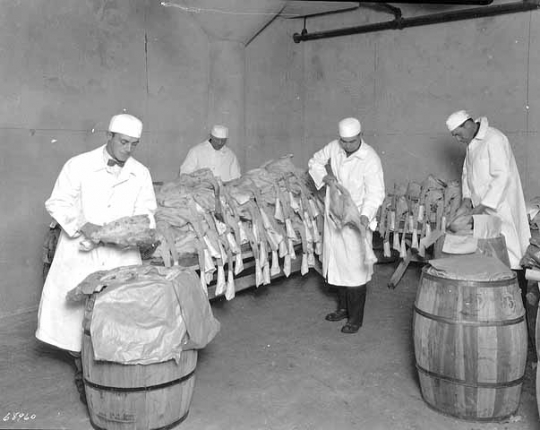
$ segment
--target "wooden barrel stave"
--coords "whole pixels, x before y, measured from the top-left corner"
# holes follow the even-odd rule
[[[536,322],[535,333],[534,338],[536,342],[536,356],[539,363],[540,361],[540,305],[536,312]],[[536,403],[538,410],[539,415],[540,413],[540,366],[536,365]],[[539,285],[540,287],[540,282]]]
[[[424,269],[417,294],[413,323],[415,353],[422,393],[426,403],[440,412],[460,418],[477,421],[493,421],[502,420],[517,411],[525,368],[527,348],[527,330],[519,288],[515,279],[495,282],[475,281],[460,281],[435,277]]]
[[[91,337],[86,333],[83,338],[82,359],[86,393],[91,423],[96,429],[118,430],[137,429],[135,430],[162,429],[171,428],[179,424],[187,417],[195,384],[195,372],[197,360],[197,350],[183,351],[178,365],[174,360],[147,365],[132,365],[94,360]]]
[[[422,389],[422,395],[428,406],[436,411],[446,415],[470,421],[484,421],[489,422],[505,420],[516,412],[519,406],[521,391],[521,385],[502,389],[490,388],[476,388],[446,381],[441,381],[436,378],[419,373],[419,378]]]

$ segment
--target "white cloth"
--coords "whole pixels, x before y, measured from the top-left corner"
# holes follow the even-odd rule
[[[329,160],[334,174],[339,182],[348,190],[361,215],[365,215],[370,221],[370,237],[376,226],[375,215],[385,196],[384,180],[382,167],[380,159],[372,147],[362,141],[360,149],[348,157],[337,140],[331,142],[313,155],[309,162],[309,172],[312,177],[317,188],[324,186],[322,181],[327,172],[325,166]],[[360,233],[356,229],[346,226],[342,230],[338,230],[328,214],[329,193],[326,198],[323,250],[323,274],[331,285],[357,287],[366,283],[371,279],[371,270],[365,265]]]
[[[502,223],[501,219],[497,216],[488,215],[482,214],[477,215],[472,215],[473,219],[473,237],[480,239],[490,239],[497,238],[501,235],[502,231]]]
[[[104,146],[92,151],[73,157],[62,168],[50,197],[45,204],[48,212],[61,225],[62,229],[53,262],[44,285],[39,310],[36,337],[42,341],[70,351],[80,351],[82,339],[82,322],[84,315],[84,303],[70,303],[66,301],[66,293],[75,287],[88,275],[98,270],[106,270],[126,265],[141,264],[139,250],[123,251],[110,246],[100,246],[88,252],[79,250],[79,242],[85,238],[77,231],[87,222],[101,225],[121,217],[148,214],[152,225],[156,225],[153,215],[157,207],[150,173],[146,167],[131,157],[127,160],[119,175],[115,175],[105,163]]]
[[[222,181],[226,182],[240,177],[241,173],[239,164],[236,156],[232,150],[224,145],[218,152],[213,148],[208,139],[190,149],[183,163],[180,168],[180,174],[188,174],[203,168],[209,168],[215,176],[220,177]]]
[[[510,262],[512,269],[520,269],[521,267],[519,263],[528,246],[531,235],[528,222],[525,202],[519,174],[514,156],[507,137],[497,129],[490,127],[486,118],[479,118],[480,126],[477,134],[468,146],[462,174],[462,192],[463,198],[470,198],[474,207],[480,204],[487,206],[487,215],[497,215],[502,221],[501,231],[505,236]]]

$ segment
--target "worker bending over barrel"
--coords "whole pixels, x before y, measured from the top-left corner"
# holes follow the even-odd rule
[[[462,174],[462,203],[457,212],[456,220],[448,226],[451,231],[464,219],[463,215],[481,214],[494,215],[498,216],[502,222],[501,229],[506,241],[511,268],[517,273],[522,295],[526,295],[526,283],[520,261],[528,246],[531,235],[526,210],[525,201],[518,170],[512,149],[507,138],[501,131],[489,126],[487,118],[482,117],[474,121],[466,111],[462,110],[450,115],[446,122],[448,128],[454,138],[467,146],[466,153]]]

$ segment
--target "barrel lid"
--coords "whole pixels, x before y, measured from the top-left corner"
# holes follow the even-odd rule
[[[513,271],[496,258],[479,254],[473,254],[469,255],[461,255],[453,257],[430,260],[430,266],[426,269],[426,273],[443,278],[458,280],[481,281],[494,281],[511,279],[516,276]]]

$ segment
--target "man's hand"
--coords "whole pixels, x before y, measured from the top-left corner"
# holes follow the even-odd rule
[[[367,216],[365,215],[361,215],[360,218],[360,233],[362,237],[365,237],[369,228],[369,220]]]
[[[448,230],[453,233],[464,232],[470,232],[473,227],[473,219],[472,215],[462,215],[456,217],[448,226]]]
[[[472,214],[476,215],[481,214],[487,214],[487,207],[481,204],[477,205],[472,211]]]
[[[467,198],[465,198],[456,212],[455,218],[456,218],[463,215],[467,215],[471,213],[472,211],[472,203],[471,199]]]
[[[329,185],[332,183],[333,183],[337,182],[337,178],[332,174],[328,174],[323,177],[323,183]]]
[[[82,226],[79,230],[86,238],[91,239],[92,239],[92,237],[101,227],[97,225],[88,222]]]
[[[369,218],[365,215],[361,215],[360,220],[361,225],[365,227],[367,229],[369,226]]]

